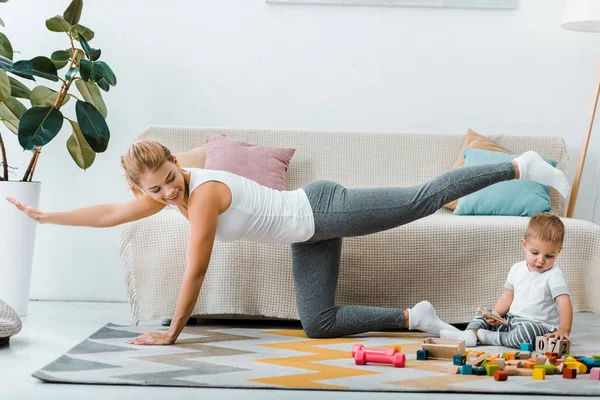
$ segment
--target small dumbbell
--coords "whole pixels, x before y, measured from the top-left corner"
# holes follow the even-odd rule
[[[406,357],[404,353],[398,352],[396,348],[385,349],[388,351],[385,353],[381,353],[369,352],[362,350],[357,351],[355,355],[355,361],[356,365],[364,365],[368,363],[378,363],[391,364],[397,368],[401,368],[405,367]]]
[[[351,351],[352,357],[355,357],[356,353],[361,350],[372,353],[383,354],[388,354],[392,355],[396,353],[401,351],[401,345],[391,345],[387,348],[367,348],[363,346],[365,345],[359,344],[354,344]]]

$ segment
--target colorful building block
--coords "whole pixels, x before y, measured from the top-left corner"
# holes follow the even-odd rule
[[[494,364],[498,366],[500,370],[505,370],[506,360],[499,358],[498,358],[494,360]]]
[[[466,357],[462,355],[454,355],[453,358],[453,364],[459,366],[464,365],[466,362]]]
[[[487,373],[486,368],[482,367],[476,367],[478,368],[473,368],[473,374],[480,376],[481,375],[487,375]]]
[[[516,360],[516,353],[512,352],[508,352],[506,353],[505,354],[505,359],[508,360]]]
[[[513,366],[507,365],[509,366],[506,366],[505,370],[508,374],[509,375],[517,375],[518,366]]]
[[[533,372],[533,369],[523,368],[517,368],[517,375],[522,376],[532,376]]]
[[[520,346],[520,350],[523,351],[528,352],[532,352],[533,350],[533,345],[530,343],[521,343]],[[526,356],[529,357],[529,356],[530,355]]]
[[[541,368],[537,368],[533,370],[532,376],[534,380],[544,380],[546,375],[546,373],[545,369]]]
[[[460,374],[463,375],[470,375],[473,373],[473,369],[472,365],[466,364],[465,364],[460,367]]]
[[[493,376],[495,372],[499,369],[497,365],[493,364],[489,364],[485,366],[486,370],[488,376]]]
[[[536,365],[534,366],[534,370],[537,369],[544,369],[546,373],[546,375],[554,375],[555,373],[555,366],[551,365]]]
[[[416,353],[417,359],[418,360],[427,360],[428,358],[428,354],[427,350],[417,350],[417,355]]]
[[[460,370],[460,367],[455,365],[451,365],[447,367],[447,372],[450,374],[455,375],[453,374],[458,374]]]
[[[577,368],[564,368],[562,374],[564,379],[576,379],[577,373]]]
[[[600,368],[596,367],[590,370],[590,379],[593,380],[600,380]]]
[[[503,370],[498,370],[494,372],[494,379],[497,381],[506,381],[508,378],[508,372]]]

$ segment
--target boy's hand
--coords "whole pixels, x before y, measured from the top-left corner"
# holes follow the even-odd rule
[[[568,332],[560,329],[556,331],[545,335],[546,338],[553,338],[559,340],[567,340],[571,343],[571,340]]]
[[[488,318],[485,319],[485,320],[488,325],[493,326],[498,326],[502,324],[498,321],[494,319]]]

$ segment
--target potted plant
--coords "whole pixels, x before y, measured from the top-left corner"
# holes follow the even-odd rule
[[[33,177],[42,148],[56,137],[65,125],[69,127],[70,134],[66,141],[67,150],[76,164],[84,171],[93,164],[96,154],[106,151],[110,137],[109,129],[106,122],[107,110],[100,90],[107,91],[118,82],[109,65],[100,60],[101,50],[92,48],[89,43],[94,37],[94,31],[79,23],[83,6],[83,0],[72,0],[64,13],[47,19],[46,26],[50,31],[64,34],[69,44],[68,48],[54,51],[50,57],[40,56],[31,59],[15,61],[13,47],[7,36],[0,31],[0,119],[7,129],[0,129],[0,244],[2,261],[0,265],[0,296],[21,315],[26,315],[35,237],[36,223],[25,216],[6,201],[4,197],[12,197],[33,207],[38,208],[41,183],[34,181]],[[19,169],[10,164],[4,140],[12,140],[11,135],[15,134],[22,149],[31,152],[31,158],[23,173],[15,174]],[[63,116],[60,108],[70,103],[75,106],[76,121]],[[56,91],[36,82],[40,78],[57,83],[61,87]],[[77,94],[70,92],[74,85],[77,89]],[[58,75],[60,70],[64,71],[64,78]],[[23,82],[32,82],[32,89]],[[3,4],[9,0],[0,0]]]

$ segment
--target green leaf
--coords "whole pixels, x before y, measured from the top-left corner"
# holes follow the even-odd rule
[[[110,85],[103,79],[101,79],[96,82],[99,87],[106,92],[108,92],[110,88]]]
[[[72,25],[76,25],[79,21],[81,16],[83,4],[83,0],[73,0],[63,14],[64,19],[68,21]]]
[[[99,49],[92,49],[93,51],[90,58],[92,60],[90,61],[95,61],[99,59],[101,55],[101,50]]]
[[[10,71],[11,73],[15,75],[26,79],[31,80],[35,82],[36,81],[34,77],[28,74],[25,74],[13,71]]]
[[[59,70],[66,66],[68,63],[70,58],[69,53],[63,50],[60,50],[53,52],[50,58],[51,60],[54,64],[57,70]]]
[[[75,74],[77,73],[78,69],[77,67],[71,67],[67,72],[65,75],[66,80],[72,80]]]
[[[92,53],[92,50],[88,43],[78,31],[78,40],[79,40],[82,47],[88,57],[90,57]]]
[[[12,60],[4,56],[0,55],[0,69],[7,71],[11,71],[13,66],[13,64]]]
[[[100,74],[111,86],[115,86],[117,84],[117,80],[115,75],[111,68],[103,61],[97,61],[96,64],[96,68],[100,70]]]
[[[49,58],[41,56],[39,56],[29,60],[18,61],[14,63],[14,64],[11,72],[16,73],[27,74],[41,77],[50,80],[57,82],[58,81],[58,77],[56,68],[53,62]]]
[[[53,32],[70,32],[72,27],[70,23],[61,16],[58,15],[53,17],[46,20],[46,25],[47,29]]]
[[[75,83],[77,88],[83,97],[85,101],[93,105],[102,115],[105,119],[107,116],[107,109],[102,97],[101,93],[98,87],[95,83],[85,81],[81,79],[77,79]]]
[[[4,21],[0,18],[0,26],[5,27]]]
[[[72,158],[81,169],[85,170],[91,166],[95,160],[96,154],[85,139],[79,126],[76,121],[69,120],[74,131],[67,141],[67,148]]]
[[[83,50],[81,49],[76,49],[80,51],[77,52],[77,61],[80,61],[85,55]],[[71,48],[70,48],[65,51],[68,53],[69,53],[70,58],[73,58],[74,52],[75,51]]]
[[[31,92],[30,99],[32,106],[54,106],[59,95],[59,93],[55,91],[44,86],[36,86]],[[63,101],[63,105],[67,103],[70,97],[65,97]]]
[[[14,97],[28,99],[30,98],[31,90],[25,85],[16,79],[12,77],[8,77],[11,84],[11,96]]]
[[[11,97],[6,99],[2,102],[0,102],[0,118],[4,119],[4,123],[13,133],[18,134],[19,119],[23,116],[27,109],[20,101],[13,97]]]
[[[0,70],[0,101],[1,101],[7,98],[11,97],[11,85],[7,74],[5,70]]]
[[[32,150],[40,146],[43,146],[50,142],[58,133],[62,127],[63,121],[63,114],[57,109],[50,106],[44,107],[33,107],[26,111],[20,120],[18,138],[20,144],[24,150]]]
[[[90,41],[94,38],[95,34],[92,30],[82,25],[78,24],[77,24],[72,27],[72,35],[74,39],[79,40],[77,34],[73,34],[74,32],[77,33],[81,34],[81,35],[85,40],[89,42]]]
[[[8,38],[2,33],[0,33],[0,55],[5,57],[11,60],[13,59],[14,54],[12,46]]]
[[[95,66],[95,62],[87,60],[88,59],[82,59],[80,62],[80,74],[82,78],[83,79],[87,81],[91,80],[92,79],[92,75],[94,72]]]
[[[104,152],[107,148],[110,137],[109,129],[103,116],[92,104],[85,102],[77,101],[76,106],[76,110],[77,120],[81,128],[83,135],[90,146],[96,153]]]

